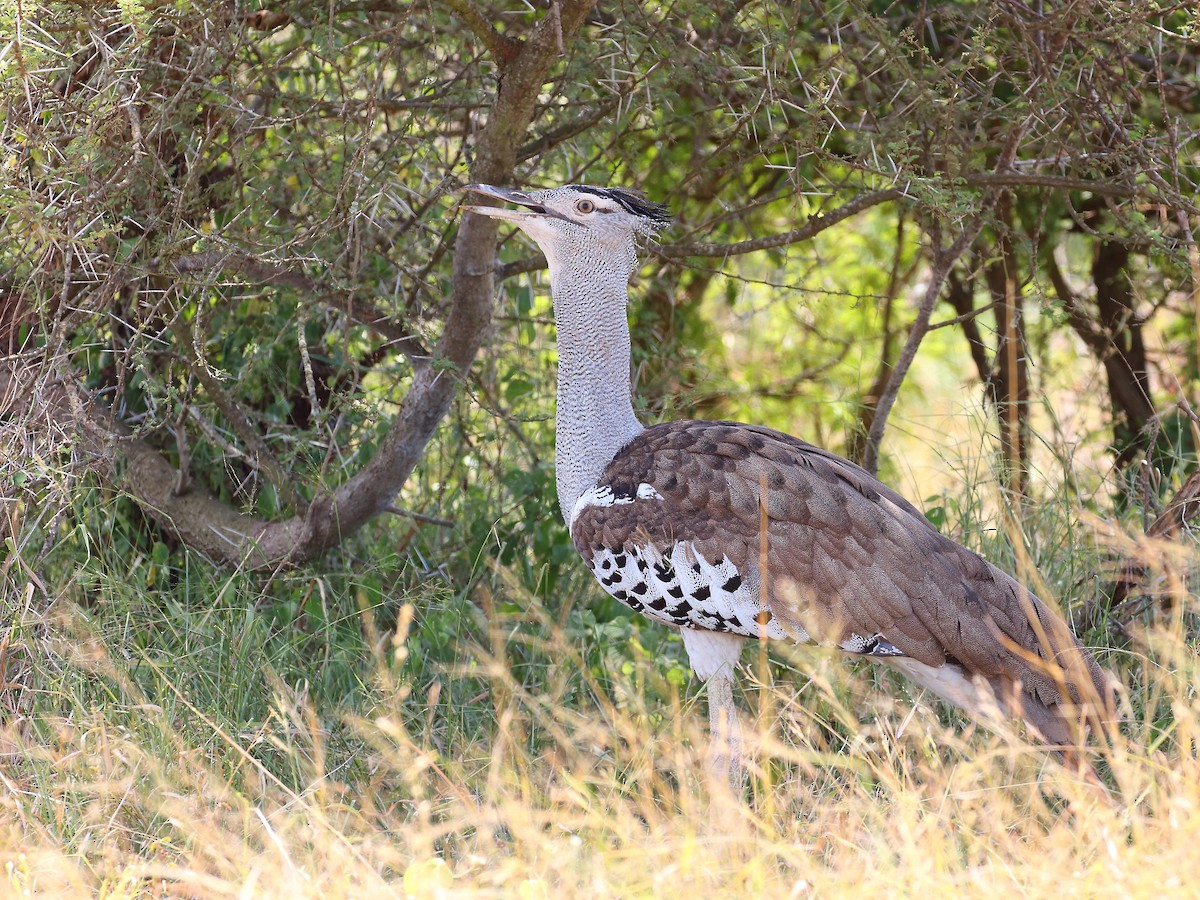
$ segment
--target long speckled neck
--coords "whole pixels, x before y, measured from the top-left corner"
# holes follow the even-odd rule
[[[631,397],[630,360],[630,336],[627,317],[628,281],[636,261],[632,240],[627,253],[618,258],[591,258],[589,254],[580,254],[583,258],[549,258],[557,334],[559,363],[556,426],[556,479],[560,508],[566,522],[579,496],[595,485],[616,452],[644,429],[634,414]]]

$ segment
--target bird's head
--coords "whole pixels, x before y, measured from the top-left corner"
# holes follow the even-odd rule
[[[594,258],[633,252],[637,237],[649,237],[671,221],[666,209],[624,189],[573,185],[537,191],[524,191],[483,184],[470,184],[464,190],[512,204],[518,208],[471,205],[466,208],[471,212],[512,222],[539,245],[553,269],[556,260],[580,254]]]

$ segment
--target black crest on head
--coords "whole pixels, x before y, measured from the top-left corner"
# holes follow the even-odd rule
[[[601,188],[585,185],[575,185],[574,188],[579,191],[609,198],[617,202],[627,211],[634,215],[642,217],[658,224],[667,224],[672,220],[667,206],[651,202],[639,194],[632,191],[620,188]]]

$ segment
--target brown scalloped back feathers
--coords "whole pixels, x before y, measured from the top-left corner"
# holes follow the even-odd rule
[[[875,635],[926,667],[955,666],[973,682],[985,681],[1003,713],[1023,718],[1047,744],[1063,748],[1083,743],[1079,724],[1087,719],[1106,731],[1113,720],[1113,685],[1095,660],[1084,650],[1058,615],[1004,572],[937,531],[910,503],[856,465],[808,443],[772,429],[727,422],[682,421],[649,427],[618,453],[599,481],[618,497],[635,497],[641,485],[651,485],[659,499],[581,508],[572,526],[572,538],[588,563],[599,549],[650,546],[667,555],[678,542],[688,542],[707,560],[725,558],[755,587],[769,612],[792,629],[823,643],[840,644],[852,635]],[[760,525],[764,512],[768,528],[764,546]]]

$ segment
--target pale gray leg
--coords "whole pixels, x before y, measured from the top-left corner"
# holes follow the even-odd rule
[[[728,779],[733,786],[741,788],[745,775],[740,723],[733,697],[733,678],[738,658],[745,639],[737,635],[683,628],[681,632],[693,671],[707,683],[711,739],[708,755],[708,767],[714,776]]]
[[[742,738],[739,717],[733,698],[733,672],[726,668],[707,681],[707,687],[711,740],[708,752],[708,766],[714,777],[727,779],[735,788],[741,786],[745,777],[745,763],[742,753]]]

